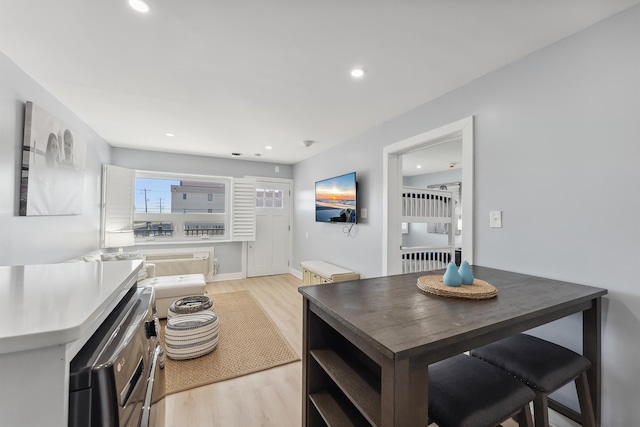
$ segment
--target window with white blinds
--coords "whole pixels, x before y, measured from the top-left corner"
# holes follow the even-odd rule
[[[105,239],[105,233],[108,231],[131,230],[133,226],[133,205],[135,182],[135,171],[130,169],[109,165],[103,165],[103,172],[102,225],[101,232],[101,246],[104,247]]]
[[[102,242],[104,247],[105,231],[134,230],[136,245],[151,241],[171,243],[200,240],[245,241],[255,240],[255,179],[171,174],[158,172],[139,171],[105,164],[103,176],[103,207]],[[149,179],[170,180],[172,184],[170,194],[161,194],[163,208],[155,210],[154,200],[148,199],[154,194],[148,185],[143,189],[135,189],[142,177],[148,183]],[[197,206],[186,206],[183,195],[187,189],[193,198],[187,196],[186,201]],[[141,203],[139,192],[144,196]],[[227,204],[232,209],[224,209]]]
[[[256,188],[256,183],[254,179],[244,178],[240,179],[234,179],[233,186],[233,203],[232,240],[239,241],[251,241],[255,240],[255,220],[256,210],[255,206]]]

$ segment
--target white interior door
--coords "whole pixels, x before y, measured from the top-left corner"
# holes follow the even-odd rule
[[[256,241],[248,242],[247,265],[247,276],[251,277],[289,273],[290,200],[290,183],[280,182],[262,181],[258,180],[256,184]]]

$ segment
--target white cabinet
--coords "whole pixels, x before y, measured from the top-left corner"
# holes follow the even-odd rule
[[[69,395],[69,363],[131,287],[135,285],[141,260],[128,261],[92,262],[0,267],[0,301],[7,302],[0,311],[0,423],[3,427],[36,426],[66,427]]]
[[[300,263],[303,270],[303,285],[323,284],[347,281],[360,279],[360,274],[326,262],[317,260],[311,261],[304,261]]]

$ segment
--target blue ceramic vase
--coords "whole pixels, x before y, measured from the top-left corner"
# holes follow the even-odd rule
[[[448,286],[455,287],[459,287],[462,283],[462,279],[458,273],[458,269],[455,263],[450,262],[447,267],[445,274],[443,276],[443,283]]]
[[[464,285],[469,285],[473,284],[474,280],[473,274],[469,264],[466,260],[461,263],[459,270],[458,268],[458,272]]]

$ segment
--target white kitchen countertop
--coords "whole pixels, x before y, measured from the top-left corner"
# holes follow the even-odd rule
[[[104,315],[104,311],[135,282],[142,260],[125,261],[92,262],[0,267],[0,355],[9,353],[71,343],[82,338],[86,338],[95,329],[97,320]]]

